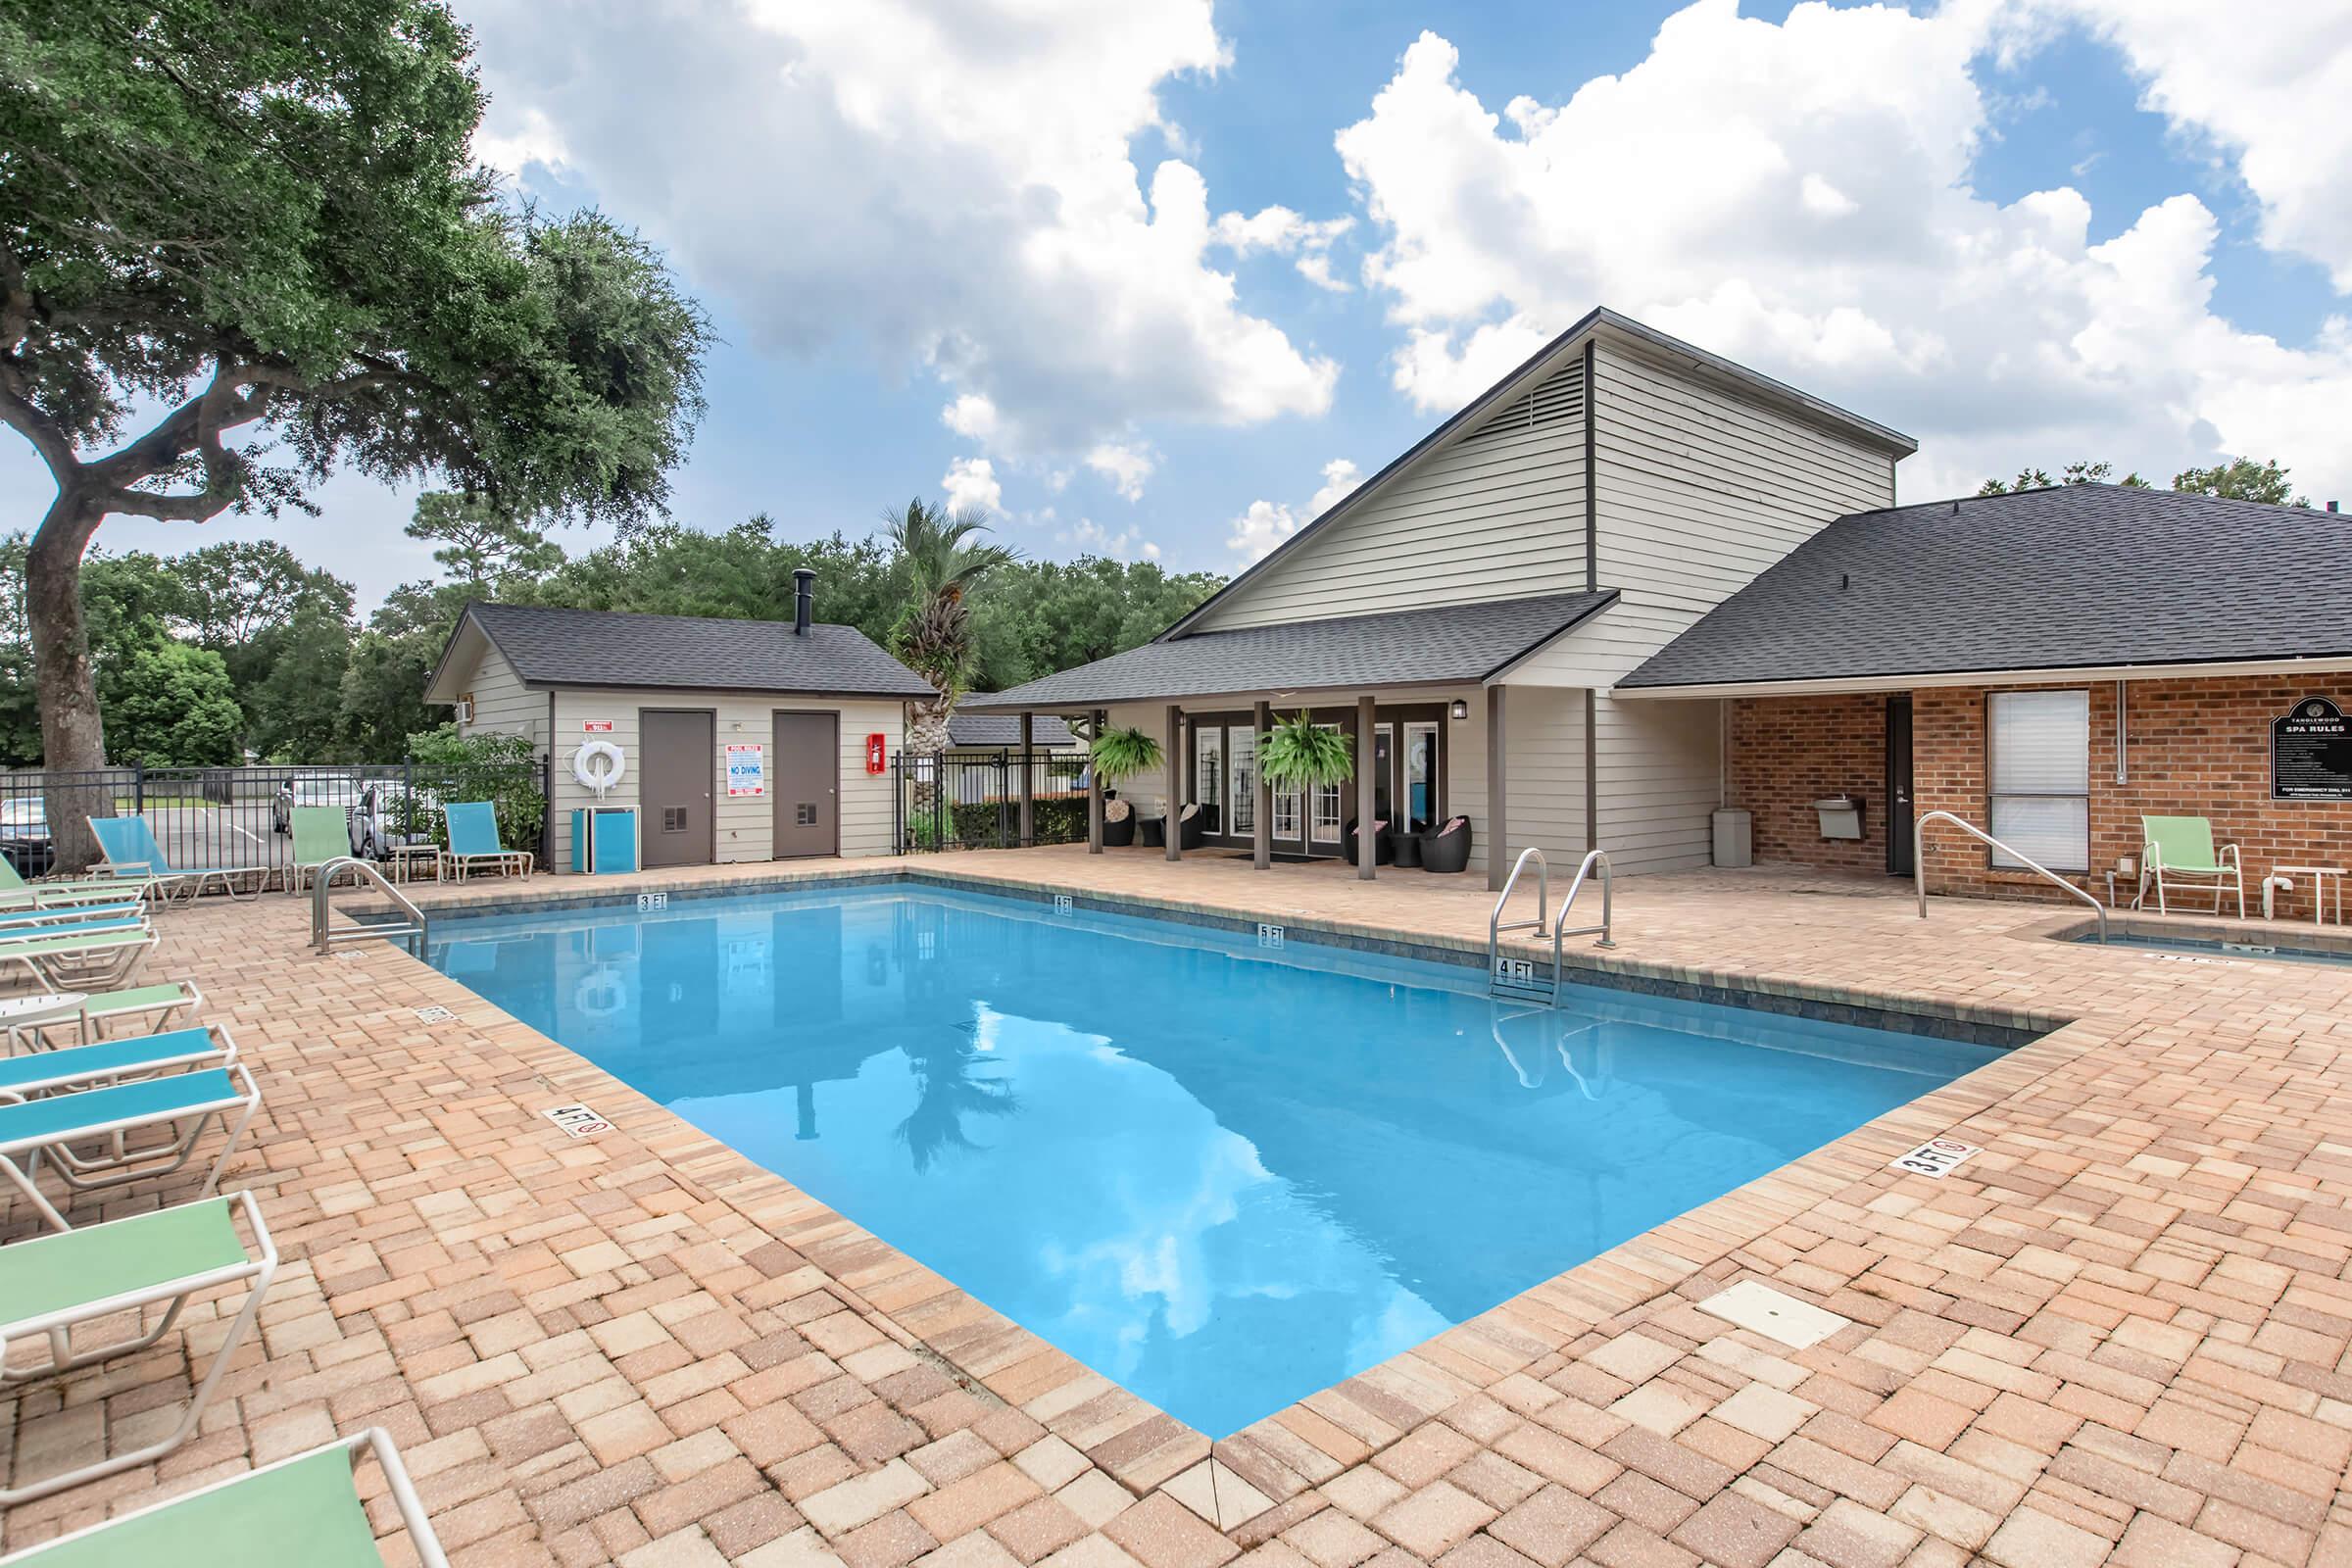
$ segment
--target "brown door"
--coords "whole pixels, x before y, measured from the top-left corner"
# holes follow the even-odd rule
[[[1887,696],[1885,718],[1886,794],[1886,821],[1887,869],[1891,875],[1910,876],[1915,873],[1913,824],[1915,811],[1913,760],[1912,698],[1908,693]]]
[[[713,714],[709,710],[640,710],[640,742],[636,761],[640,775],[642,857],[645,867],[710,863],[714,858],[713,795],[716,769]]]
[[[773,819],[773,858],[830,857],[839,853],[838,796],[841,762],[838,713],[830,711],[774,710],[770,765]]]

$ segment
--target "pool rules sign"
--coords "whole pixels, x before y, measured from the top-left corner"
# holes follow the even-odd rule
[[[2352,724],[2331,700],[2314,696],[2299,700],[2288,713],[2271,721],[2272,799],[2287,801],[2352,801]]]

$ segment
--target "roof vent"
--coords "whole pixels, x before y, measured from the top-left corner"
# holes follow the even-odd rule
[[[812,618],[812,586],[816,573],[810,568],[804,567],[794,569],[795,595],[795,630],[797,635],[806,636],[809,634]]]

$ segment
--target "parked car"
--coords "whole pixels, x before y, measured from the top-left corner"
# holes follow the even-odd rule
[[[299,777],[277,787],[272,806],[272,826],[277,835],[291,834],[291,810],[294,807],[336,806],[350,809],[357,805],[365,786],[361,781],[339,774],[312,777]]]
[[[394,846],[432,841],[431,821],[441,803],[431,791],[393,780],[374,780],[364,785],[350,815],[350,841],[352,854],[365,859],[381,860]]]
[[[0,800],[0,854],[4,856],[21,876],[30,878],[47,873],[53,863],[54,854],[45,812],[45,799],[38,795],[19,795]]]

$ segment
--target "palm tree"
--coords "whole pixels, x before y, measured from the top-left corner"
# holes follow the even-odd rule
[[[952,513],[916,498],[899,512],[884,512],[887,532],[913,591],[913,601],[900,622],[894,641],[900,657],[936,689],[934,699],[915,704],[915,719],[907,738],[907,749],[919,756],[935,756],[949,748],[948,722],[968,676],[973,653],[966,592],[988,573],[1018,559],[1017,553],[1004,546],[975,542],[975,536],[991,531],[986,513],[968,508]]]

